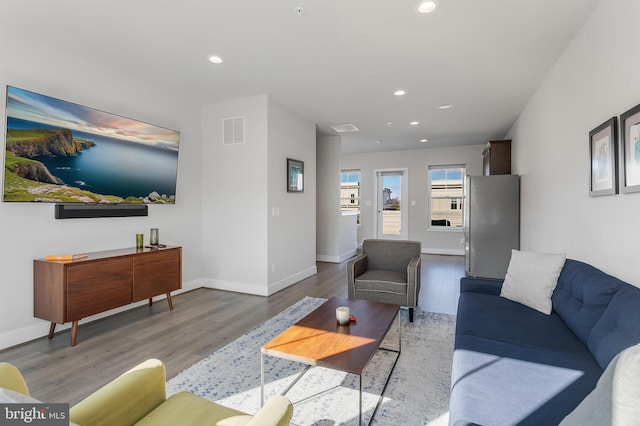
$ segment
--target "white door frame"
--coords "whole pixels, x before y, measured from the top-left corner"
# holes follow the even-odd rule
[[[384,169],[377,169],[373,170],[374,193],[373,206],[374,227],[373,232],[374,238],[408,240],[408,234],[408,168],[386,168]],[[399,236],[382,235],[379,231],[379,222],[381,219],[381,209],[379,210],[380,195],[382,188],[379,188],[379,175],[387,172],[396,172],[401,175],[401,232]]]

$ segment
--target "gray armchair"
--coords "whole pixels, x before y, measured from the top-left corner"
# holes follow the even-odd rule
[[[348,297],[354,299],[364,299],[378,302],[395,304],[409,308],[409,320],[413,323],[413,311],[417,304],[420,287],[421,261],[421,243],[417,241],[368,239],[363,241],[362,252],[348,262],[347,269]]]

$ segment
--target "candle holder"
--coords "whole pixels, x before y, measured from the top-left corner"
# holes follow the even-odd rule
[[[151,228],[150,231],[150,245],[153,246],[158,246],[159,244],[159,232],[158,228]]]
[[[336,319],[338,324],[341,325],[349,325],[351,316],[350,312],[350,308],[345,306],[341,306],[336,308]]]

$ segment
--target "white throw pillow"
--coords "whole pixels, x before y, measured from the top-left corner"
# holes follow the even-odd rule
[[[566,258],[566,254],[541,253],[512,250],[512,254],[500,296],[524,305],[548,315],[551,313],[552,307],[551,297],[555,288]]]
[[[564,426],[597,426],[614,425],[618,426],[637,425],[640,419],[640,369],[640,343],[624,350],[611,361],[600,378],[595,388],[559,425]]]

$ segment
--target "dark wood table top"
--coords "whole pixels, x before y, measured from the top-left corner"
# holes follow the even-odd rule
[[[399,306],[369,301],[343,298],[331,298],[308,315],[262,347],[262,353],[311,365],[317,365],[357,374],[361,374],[368,362],[378,349],[399,311]],[[340,306],[350,306],[351,315],[356,315],[357,321],[345,326],[337,325],[335,310]]]

